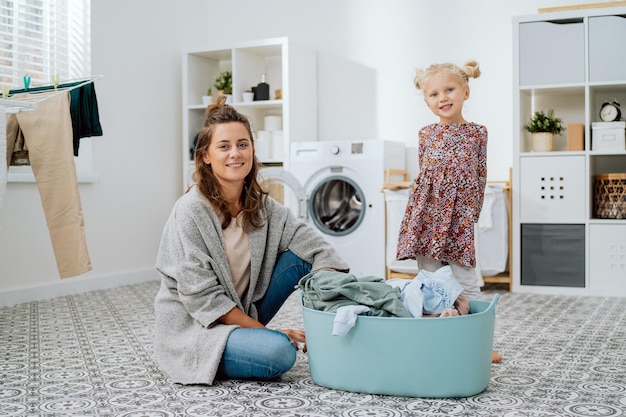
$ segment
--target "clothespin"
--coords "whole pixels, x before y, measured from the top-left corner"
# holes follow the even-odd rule
[[[3,99],[8,99],[8,98],[10,91],[10,86],[5,85],[5,86],[2,87],[2,95]]]
[[[53,75],[52,78],[53,85],[55,90],[57,89],[60,81],[60,77],[58,73],[57,73]]]
[[[31,79],[32,78],[28,75],[23,76],[24,88],[26,90],[28,90],[30,85]]]

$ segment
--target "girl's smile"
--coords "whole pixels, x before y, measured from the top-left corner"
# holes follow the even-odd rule
[[[440,123],[445,124],[456,124],[467,123],[462,115],[462,109],[464,101],[469,97],[469,87],[461,84],[456,76],[452,74],[441,73],[437,73],[426,79],[424,90],[424,98],[427,105],[434,114],[440,117]]]

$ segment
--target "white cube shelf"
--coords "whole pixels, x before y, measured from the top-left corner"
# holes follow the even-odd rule
[[[290,143],[300,141],[317,141],[317,55],[314,49],[294,42],[285,37],[247,41],[183,52],[182,78],[183,136],[182,140],[183,190],[193,183],[191,176],[193,169],[193,153],[195,137],[202,125],[207,105],[203,103],[202,97],[210,86],[216,96],[214,78],[222,71],[232,71],[232,100],[228,103],[249,118],[255,141],[260,139],[259,131],[272,140],[272,156],[267,152],[261,162],[267,165],[281,166],[288,170]],[[261,81],[263,75],[270,88],[269,100],[244,101],[243,94]],[[271,133],[265,123],[271,118],[280,119],[281,123],[273,126]]]
[[[601,174],[626,172],[626,135],[623,123],[600,124],[600,109],[606,100],[616,100],[626,104],[626,55],[620,47],[626,37],[626,6],[616,6],[555,11],[513,18],[513,97],[512,266],[513,291],[554,294],[626,296],[626,219],[594,218],[594,178]],[[566,126],[572,123],[584,124],[582,149],[568,149],[565,138],[571,131],[556,137],[554,146],[550,152],[532,152],[531,136],[524,127],[533,112],[551,108]]]

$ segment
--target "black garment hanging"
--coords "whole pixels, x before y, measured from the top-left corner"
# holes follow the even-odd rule
[[[79,142],[81,138],[95,136],[102,136],[103,134],[99,119],[99,112],[94,83],[90,83],[70,91],[70,110],[72,122],[73,134],[73,142],[74,156],[78,156]]]

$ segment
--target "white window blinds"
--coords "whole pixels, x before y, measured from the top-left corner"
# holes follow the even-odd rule
[[[23,76],[30,76],[32,85],[51,83],[56,74],[61,81],[89,76],[91,72],[90,63],[90,0],[0,0],[0,85],[12,88],[24,88]]]

